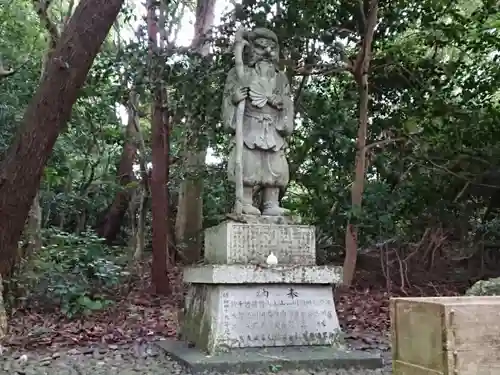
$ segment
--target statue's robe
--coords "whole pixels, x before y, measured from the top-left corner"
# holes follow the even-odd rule
[[[268,97],[275,95],[284,103],[281,111],[274,108],[267,103],[261,108],[254,106],[250,98],[246,99],[243,120],[243,139],[242,164],[243,182],[244,186],[251,186],[276,187],[285,188],[289,181],[289,169],[285,155],[286,139],[293,131],[294,120],[293,103],[291,96],[289,83],[285,74],[279,70],[271,77],[260,75],[258,69],[254,67],[244,66],[246,86],[253,87],[262,92]],[[235,90],[242,86],[237,77],[235,67],[229,71],[225,84],[222,110],[225,128],[234,133],[236,125],[236,113],[237,107],[232,100]],[[228,176],[230,181],[235,181],[235,150],[233,137],[228,163]]]

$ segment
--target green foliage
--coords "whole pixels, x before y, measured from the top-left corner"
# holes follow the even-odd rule
[[[2,1],[0,3],[0,58],[5,68],[15,69],[16,73],[7,79],[0,80],[0,153],[4,151],[10,142],[16,129],[16,125],[23,113],[25,107],[31,98],[36,87],[40,76],[41,58],[44,47],[43,33],[37,24],[37,17],[30,1],[24,0]]]
[[[273,364],[269,366],[269,369],[271,373],[277,373],[281,370],[283,366],[279,364]]]
[[[486,280],[481,280],[477,282],[470,288],[466,292],[466,296],[496,296],[500,295],[500,278],[493,278]]]
[[[85,232],[79,235],[64,232],[54,229],[44,230],[44,245],[41,251],[35,255],[17,277],[11,281],[17,291],[26,293],[18,297],[18,301],[29,305],[42,302],[45,308],[55,305],[59,307],[61,312],[70,318],[77,316],[89,314],[95,311],[104,309],[114,303],[111,297],[129,274],[124,269],[124,263],[116,260],[120,258],[120,249],[109,248],[93,232]]]
[[[496,1],[401,0],[381,3],[380,20],[374,39],[374,51],[369,75],[370,111],[366,181],[362,208],[351,208],[350,189],[352,185],[358,122],[358,88],[350,73],[338,69],[342,57],[354,58],[364,31],[358,2],[339,0],[245,0],[216,27],[208,38],[212,48],[204,59],[190,49],[172,47],[154,61],[165,68],[163,79],[168,92],[172,123],[170,156],[176,161],[187,133],[189,150],[210,147],[219,162],[194,171],[177,162],[171,166],[169,188],[174,201],[181,181],[189,175],[203,179],[204,227],[217,224],[232,205],[232,190],[225,173],[228,138],[219,120],[223,80],[232,63],[231,38],[238,25],[272,27],[280,37],[282,65],[291,79],[297,114],[296,129],[288,148],[291,182],[282,203],[317,228],[318,248],[324,262],[341,257],[347,219],[359,225],[359,246],[365,248],[391,239],[401,244],[418,242],[430,227],[443,227],[452,239],[478,249],[481,241],[497,242],[498,200],[500,144],[500,66],[499,9]],[[113,252],[90,234],[81,233],[84,227],[97,228],[120,188],[115,174],[126,139],[123,122],[117,113],[132,86],[140,95],[141,128],[145,149],[138,152],[147,165],[151,161],[150,118],[150,83],[146,31],[141,27],[132,40],[118,39],[133,15],[127,8],[91,70],[65,132],[60,136],[45,171],[40,191],[46,240],[44,250],[34,256],[34,280],[44,275],[44,291],[51,290],[50,298],[65,306],[68,316],[104,306],[106,298],[98,295],[97,288],[111,288],[123,277],[121,265],[112,264]],[[6,65],[20,68],[13,76],[0,81],[0,151],[9,145],[23,113],[37,86],[42,58],[46,49],[43,33],[29,0],[0,1],[0,54]],[[294,68],[308,63],[322,72],[306,77],[295,75]],[[121,241],[125,242],[133,233],[125,227]],[[121,227],[130,224],[132,217],[126,214]],[[176,5],[172,18],[176,18],[182,7]],[[137,188],[137,182],[126,187]]]

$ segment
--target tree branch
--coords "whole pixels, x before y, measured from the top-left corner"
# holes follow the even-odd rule
[[[73,13],[74,8],[75,4],[75,0],[70,0],[68,6],[67,12],[65,16],[64,22],[64,26],[66,26]]]
[[[50,19],[48,14],[48,10],[51,4],[52,4],[52,0],[32,0],[37,14],[39,16],[40,20],[47,32],[49,37],[49,50],[51,51],[55,48],[60,36],[58,30],[56,26]]]
[[[0,79],[8,77],[14,74],[15,72],[15,70],[13,69],[6,69],[3,64],[2,60],[0,58]]]
[[[1,57],[0,58],[0,80],[4,78],[6,78],[14,74],[23,66],[29,61],[29,57],[27,57],[25,61],[19,65],[16,69],[12,68],[10,69],[6,69],[3,64]]]
[[[374,33],[378,18],[378,13],[379,7],[378,0],[371,0],[370,4],[370,8],[365,24],[365,32],[362,38],[361,44],[361,48],[355,61],[354,67],[353,71],[358,82],[363,74],[367,73],[369,67],[370,57],[372,46]],[[360,0],[360,5],[363,10],[363,2],[364,1]],[[365,17],[364,14],[364,9],[363,12],[363,17]]]
[[[347,71],[351,71],[351,64],[348,62],[341,62],[343,63],[325,64],[307,65],[296,68],[294,74],[299,76],[320,75],[327,75]]]
[[[367,20],[366,15],[364,9],[364,0],[358,0],[359,12],[360,20],[360,25],[362,25],[362,26],[359,31],[362,33],[366,30],[366,26]]]
[[[382,140],[376,141],[372,143],[365,146],[365,151],[367,151],[373,148],[378,147],[382,147],[385,145],[392,143],[394,143],[407,140],[407,137],[400,137],[396,138],[390,138]]]
[[[310,75],[303,75],[299,86],[295,94],[295,96],[293,100],[294,106],[294,108],[297,108],[297,106],[301,97],[302,92],[307,82],[308,76]]]

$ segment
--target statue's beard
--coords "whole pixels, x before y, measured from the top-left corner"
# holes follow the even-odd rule
[[[274,62],[270,59],[262,58],[256,61],[254,66],[261,77],[272,78],[275,76],[276,72],[276,66]]]

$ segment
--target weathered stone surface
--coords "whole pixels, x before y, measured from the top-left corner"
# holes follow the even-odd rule
[[[500,334],[500,326],[497,321],[500,314],[500,297],[490,296],[460,296],[456,297],[421,297],[391,298],[390,302],[393,369],[393,375],[424,374],[458,374],[463,375],[500,374],[500,342],[498,338]]]
[[[294,127],[294,105],[287,76],[283,71],[277,69],[279,58],[279,43],[275,33],[265,28],[256,28],[249,33],[242,29],[235,35],[235,67],[228,72],[225,83],[222,107],[222,124],[234,137],[228,157],[228,179],[236,184],[236,204],[244,214],[272,216],[287,216],[290,212],[279,205],[279,190],[285,188],[289,181],[289,169],[285,152],[287,143],[286,138],[290,136]],[[261,186],[263,201],[261,207],[253,206],[253,191],[256,186]],[[247,45],[248,59],[243,59],[243,46]],[[245,45],[242,39],[246,39]],[[235,212],[241,211],[235,208]]]
[[[183,278],[184,282],[189,283],[224,284],[287,284],[327,284],[332,285],[340,282],[342,278],[342,267],[330,266],[326,266],[278,265],[274,266],[260,265],[246,265],[234,264],[222,265],[206,265],[185,267]]]
[[[240,223],[227,221],[205,231],[205,259],[207,263],[218,264],[264,264],[271,251],[277,256],[279,264],[293,264],[312,265],[316,264],[315,237],[315,230],[313,226],[299,225],[285,225],[250,223]]]
[[[272,374],[274,369],[281,370],[303,370],[309,373],[315,373],[326,370],[332,374],[368,374],[364,371],[359,372],[348,372],[339,369],[376,369],[382,367],[384,359],[378,354],[371,354],[366,352],[349,350],[335,347],[323,346],[264,348],[256,348],[236,349],[223,353],[208,356],[203,352],[196,348],[191,347],[185,343],[174,340],[157,341],[157,346],[189,369],[192,374],[205,374],[210,371],[218,374],[223,373],[237,374],[242,373],[254,374],[263,372]]]
[[[257,215],[239,214],[231,213],[226,215],[228,219],[239,223],[267,224],[290,225],[297,225],[301,223],[301,218],[298,216],[291,216],[293,215],[285,216],[273,216]]]
[[[194,343],[198,348],[209,353],[214,353],[232,348],[281,346],[294,345],[329,345],[338,344],[341,340],[341,333],[330,286],[294,285],[221,285],[191,284],[188,291],[182,333],[182,338]]]

